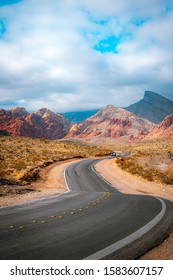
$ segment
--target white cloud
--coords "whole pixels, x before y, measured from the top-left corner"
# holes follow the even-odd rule
[[[122,0],[117,1],[89,0],[62,0],[58,1],[48,0],[24,0],[16,4],[0,7],[0,18],[7,31],[0,36],[0,106],[6,108],[15,104],[24,106],[29,110],[34,110],[40,107],[47,107],[58,112],[72,110],[102,107],[109,103],[119,106],[125,106],[136,101],[141,98],[145,89],[160,92],[171,99],[173,80],[172,82],[173,71],[172,36],[173,14],[171,10],[166,13],[166,1],[156,0],[148,0],[144,1],[132,0],[128,1]],[[98,42],[111,35],[115,36],[120,39],[117,48],[118,53],[102,53],[92,49]],[[133,19],[144,20],[143,24],[137,25]]]

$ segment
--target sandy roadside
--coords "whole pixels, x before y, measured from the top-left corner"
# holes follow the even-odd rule
[[[71,160],[67,160],[64,162],[58,162],[50,165],[42,169],[40,173],[40,179],[37,181],[32,183],[32,187],[36,190],[32,192],[27,192],[26,194],[12,195],[0,197],[0,203],[1,207],[19,204],[33,200],[34,200],[55,195],[63,193],[67,191],[68,191],[64,183],[64,171],[65,167],[69,165],[70,163],[78,161],[73,159]]]
[[[108,181],[114,187],[123,193],[130,194],[145,194],[163,197],[164,198],[173,201],[173,189],[171,186],[167,186],[161,183],[149,182],[143,179],[133,175],[125,171],[124,171],[115,164],[115,159],[109,160],[111,159],[107,160],[104,160],[100,162],[96,165],[95,166],[96,171]]]

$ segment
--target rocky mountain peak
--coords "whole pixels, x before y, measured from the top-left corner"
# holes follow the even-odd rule
[[[8,112],[14,117],[22,117],[28,115],[28,113],[25,108],[21,107],[15,107],[11,108]]]
[[[134,117],[134,114],[122,108],[119,108],[112,105],[109,105],[104,108],[100,110],[100,111],[90,118],[91,120],[94,116],[94,118],[111,119],[115,119],[119,118],[123,119],[127,119],[131,117]]]
[[[145,91],[144,98],[137,102],[125,108],[127,110],[133,113],[154,123],[158,123],[162,121],[166,116],[172,113],[173,113],[173,101],[170,100],[156,93],[149,91]]]
[[[55,113],[50,110],[46,108],[42,108],[38,110],[34,113],[37,115],[38,115],[43,118],[52,117],[54,118],[56,115]]]
[[[143,100],[147,101],[148,102],[162,102],[162,100],[165,104],[165,102],[170,103],[170,102],[171,101],[157,93],[150,91],[145,91]]]
[[[111,105],[113,104],[109,104],[104,108],[102,109],[107,110],[111,110],[115,109],[115,106]]]
[[[1,133],[8,133],[8,135],[16,135],[23,136],[40,138],[59,139],[64,137],[70,129],[72,124],[67,120],[60,114],[56,114],[46,108],[42,108],[34,113],[29,113],[23,108],[13,108],[10,110],[0,110],[0,129]]]
[[[153,125],[150,121],[143,119],[124,109],[115,107],[112,105],[108,105],[97,113],[79,124],[73,125],[66,137],[67,138],[76,137],[85,139],[102,138],[107,138],[109,137],[114,138],[133,139],[139,139],[148,133],[153,126]]]

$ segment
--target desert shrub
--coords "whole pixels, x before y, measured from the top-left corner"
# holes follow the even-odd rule
[[[168,183],[166,184],[173,184],[173,164],[172,164],[168,167],[165,178],[164,180]]]
[[[24,160],[20,160],[15,162],[15,167],[17,170],[21,170],[26,168],[27,166],[26,162]]]
[[[120,158],[116,159],[116,163],[117,163],[119,167],[128,172],[134,175],[137,175],[149,181],[158,181],[165,184],[173,184],[173,166],[170,167],[167,172],[165,172],[161,171],[156,168],[144,167],[138,164],[136,161],[135,157],[129,157],[127,158]]]

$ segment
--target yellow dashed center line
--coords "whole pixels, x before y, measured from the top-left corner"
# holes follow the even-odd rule
[[[70,212],[69,213],[65,211],[61,213],[63,214],[61,215],[52,215],[48,217],[52,219],[55,218],[60,219],[64,218],[64,215],[72,215],[76,214],[76,211],[84,211],[82,210],[90,208],[90,206],[94,206],[98,204],[99,203],[103,202],[110,196],[110,192],[104,192],[104,194],[98,198],[89,202],[85,205],[81,205],[78,209],[76,208],[75,208]],[[11,229],[19,228],[17,229],[23,229],[28,226],[30,225],[25,226],[19,225],[21,226],[11,225],[8,227]],[[46,223],[46,220],[36,221],[38,220],[32,220],[31,223],[42,223],[40,224]]]
[[[25,227],[23,226],[19,226],[20,229],[23,229]]]

